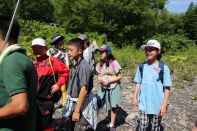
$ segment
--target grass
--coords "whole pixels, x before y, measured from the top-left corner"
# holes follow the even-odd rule
[[[193,46],[195,47],[191,47],[188,49],[180,51],[172,52],[171,51],[167,52],[163,55],[161,60],[169,66],[172,75],[176,76],[178,81],[181,82],[184,80],[189,81],[193,81],[195,77],[197,74],[197,67],[196,69],[197,61],[197,46]],[[138,65],[146,60],[144,50],[140,49],[137,49],[133,46],[126,46],[123,48],[117,48],[112,45],[110,45],[112,48],[112,53],[118,61],[123,69],[124,71],[124,75],[129,75],[132,79],[134,76]],[[30,47],[28,47],[28,48],[24,46],[22,47],[26,48],[29,56],[32,56],[32,53]],[[96,57],[97,60],[99,60],[99,54],[97,54]]]
[[[167,52],[163,55],[161,60],[168,65],[171,71],[171,74],[176,76],[178,79],[178,81],[182,81],[184,80],[189,81],[193,81],[195,77],[197,74],[197,67],[196,69],[197,61],[197,48],[195,45],[194,47],[190,47],[190,48],[183,51],[172,52],[170,53]],[[123,69],[125,70],[126,74],[131,75],[131,77],[133,77],[135,72],[138,65],[138,64],[142,63],[146,59],[144,51],[141,49],[136,49],[135,47],[129,46],[127,46],[121,49],[113,47],[112,48],[112,52],[120,64]]]

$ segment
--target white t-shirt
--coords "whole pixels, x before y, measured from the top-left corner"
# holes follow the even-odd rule
[[[86,48],[83,52],[83,56],[85,60],[89,63],[90,61],[90,57],[88,48]]]
[[[141,75],[140,70],[138,65],[138,67],[135,75],[134,80],[136,83],[140,84],[140,90],[138,95],[139,109],[141,111],[146,113],[147,114],[152,114],[159,115],[161,107],[164,101],[164,93],[163,91],[164,87],[171,87],[172,85],[171,77],[170,75],[170,71],[167,65],[164,65],[163,84],[162,83],[162,82],[157,80],[159,76],[159,73],[161,69],[159,67],[159,64],[157,63],[149,65],[150,64],[145,63],[143,69],[143,78]],[[159,70],[157,69],[159,68]]]

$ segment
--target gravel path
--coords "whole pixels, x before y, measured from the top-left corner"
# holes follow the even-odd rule
[[[169,103],[167,114],[163,119],[164,130],[167,131],[191,131],[192,127],[193,127],[195,122],[197,119],[197,76],[194,81],[195,82],[189,82],[185,81],[181,83],[175,80],[173,80],[173,84],[177,85],[171,89],[171,93]],[[137,124],[138,112],[134,110],[134,109],[131,104],[131,100],[134,89],[134,83],[132,82],[132,78],[128,76],[126,76],[121,80],[122,92],[122,101],[119,108],[118,113],[117,122],[116,120],[117,131],[134,131],[137,126]],[[102,131],[107,130],[106,124],[110,123],[109,122],[109,118],[107,117],[106,119],[105,107],[99,111],[99,117],[97,129],[98,131]],[[94,87],[93,91],[96,93],[99,87],[99,85],[95,80],[94,83]],[[60,114],[61,110],[57,110],[55,116],[57,116]],[[181,86],[179,88],[179,85],[183,85]]]

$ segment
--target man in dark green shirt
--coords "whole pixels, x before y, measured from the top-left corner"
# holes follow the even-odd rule
[[[10,19],[4,16],[0,16],[0,75],[0,131],[35,131],[36,111],[36,98],[37,76],[36,71],[31,61],[25,54],[25,50],[18,45],[17,45],[20,28],[17,22],[14,22],[8,41],[4,45],[6,34],[8,30]]]

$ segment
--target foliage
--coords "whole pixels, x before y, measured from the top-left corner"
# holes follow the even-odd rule
[[[25,20],[35,20],[47,22],[51,22],[53,21],[53,17],[54,7],[51,3],[50,0],[21,0],[18,8],[17,17],[18,17]],[[1,0],[0,5],[0,13],[1,15],[5,15],[12,16],[16,4],[16,0]]]
[[[0,5],[0,15],[8,14],[6,15],[11,16],[12,15],[14,10],[13,9],[15,5],[15,1],[11,0],[1,0]]]
[[[186,80],[189,81],[193,81],[197,73],[197,67],[196,69],[197,59],[197,46],[194,45],[188,48],[183,51],[179,50],[173,53],[170,51],[167,52],[163,55],[161,60],[168,65],[171,71],[171,74],[177,77],[178,81]],[[146,60],[146,57],[144,51],[141,49],[136,49],[135,47],[131,46],[125,46],[125,47],[120,49],[112,46],[112,52],[115,57],[121,65],[125,72],[125,75],[131,75],[133,78],[138,65]]]
[[[197,72],[196,63],[197,65],[197,47],[195,46],[191,46],[193,47],[190,47],[184,51],[176,51],[176,53],[172,54],[169,52],[165,53],[162,58],[161,60],[168,65],[171,71],[171,74],[177,77],[179,82],[180,81],[185,80],[189,81],[193,81],[196,76]],[[123,68],[128,73],[133,77],[136,74],[134,74],[138,65],[139,64],[143,62],[146,58],[144,53],[143,50],[137,50],[133,47],[130,47],[128,46],[121,49],[122,50],[117,49],[113,49],[113,52]]]
[[[190,47],[195,45],[194,41],[193,41],[189,39],[183,35],[173,34],[175,35],[161,34],[157,34],[151,38],[156,39],[161,43],[161,45],[163,50],[166,51],[170,51],[171,53],[175,53],[177,51],[184,51],[184,50],[189,48]]]
[[[194,76],[196,75],[197,71],[195,67],[197,59],[197,48],[193,41],[182,35],[170,35],[158,34],[154,36],[151,38],[157,39],[162,44],[162,48],[166,51],[162,57],[162,61],[163,61],[169,65],[171,70],[172,70],[172,73],[176,74],[181,80],[185,79],[186,80],[193,80]],[[80,34],[78,33],[74,34],[68,33],[66,33],[63,27],[54,25],[54,26],[49,25],[45,23],[43,23],[36,21],[28,21],[20,20],[21,29],[21,33],[19,42],[22,47],[26,48],[29,55],[33,55],[31,53],[31,43],[34,38],[39,37],[43,37],[46,41],[48,48],[50,48],[50,43],[52,35],[56,34],[60,34],[64,36],[65,38],[65,43],[66,43],[71,39],[76,37]],[[129,75],[130,73],[133,77],[139,63],[142,63],[146,58],[143,50],[135,48],[136,43],[132,43],[124,46],[125,47],[120,48],[116,46],[113,42],[108,41],[107,43],[112,47],[112,52],[115,57],[119,62],[124,70],[126,70]],[[105,34],[99,35],[99,33],[85,32],[85,33],[88,37],[89,41],[92,42],[93,40],[97,40],[97,44],[100,46],[104,43],[106,42],[106,36]],[[97,54],[97,58],[99,57]]]
[[[21,18],[25,20],[37,20],[47,22],[52,22],[53,20],[53,16],[54,8],[50,1],[48,0],[22,0],[19,8],[19,12],[20,18]]]
[[[48,24],[39,22],[37,21],[28,21],[20,20],[21,30],[20,39],[19,37],[19,42],[22,46],[23,47],[27,49],[27,52],[31,54],[31,43],[34,38],[40,37],[45,39],[48,47],[50,48],[50,44],[49,44],[52,39],[51,37],[55,34],[60,34],[64,36],[66,38],[64,39],[65,43],[66,43],[73,38],[75,38],[80,34],[78,33],[74,34],[68,33],[65,32],[64,28],[63,28],[59,26],[54,25],[52,26]],[[93,33],[85,32],[85,33],[90,41],[91,43],[93,40],[97,40],[98,45],[100,45],[105,42],[106,38],[106,35],[104,34],[100,35],[97,33]]]
[[[86,33],[88,34],[96,32],[100,35],[106,34],[108,40],[113,42],[117,47],[123,47],[129,44],[134,44],[139,47],[145,40],[150,38],[156,34],[164,34],[168,35],[181,34],[185,36],[187,35],[190,39],[196,40],[197,29],[196,24],[196,7],[192,3],[186,13],[180,14],[176,14],[170,13],[163,7],[168,0],[123,0],[101,0],[97,1],[93,0],[77,0],[73,1],[69,0],[27,0],[21,0],[18,13],[18,18],[25,20],[36,20],[41,22],[45,22],[49,23],[54,22],[53,25],[61,25],[63,33],[70,34]],[[10,16],[12,15],[15,4],[15,1],[11,0],[1,0],[0,7],[0,14],[6,14]]]
[[[183,14],[170,13],[166,10],[162,10],[164,11],[161,11],[158,19],[158,26],[156,32],[156,33],[161,34],[183,34],[185,33],[184,28],[184,14],[182,13]]]
[[[113,48],[112,53],[113,53],[115,57],[121,65],[121,67],[125,70],[126,70],[127,73],[125,75],[128,73],[129,75],[130,73],[132,77],[134,77],[136,69],[137,69],[138,64],[144,62],[146,58],[145,57],[144,51],[140,49],[139,50],[137,49],[133,46],[126,46],[120,49],[116,48]]]
[[[137,41],[139,45],[144,39],[151,36],[155,33],[159,11],[163,9],[165,4],[166,0],[131,0],[133,1],[127,0],[102,0],[98,1],[92,0],[74,0],[76,1],[67,0],[59,2],[58,0],[51,0],[57,10],[55,11],[56,21],[61,23],[65,25],[67,32],[77,33],[79,32],[83,33],[84,32],[97,32],[100,34],[106,33],[110,41],[112,41],[117,44],[120,48],[124,43],[128,43],[132,41]]]
[[[197,43],[197,5],[195,5],[192,3],[191,3],[185,15],[185,23],[184,27],[185,25],[185,30],[187,33],[188,37],[196,41],[196,45]]]
[[[182,51],[178,51],[173,54],[167,53],[163,59],[170,67],[171,70],[173,74],[177,76],[179,80],[180,81],[184,80],[193,81],[197,73],[197,67],[196,69],[197,59],[197,46],[192,46],[187,49],[188,50]]]

